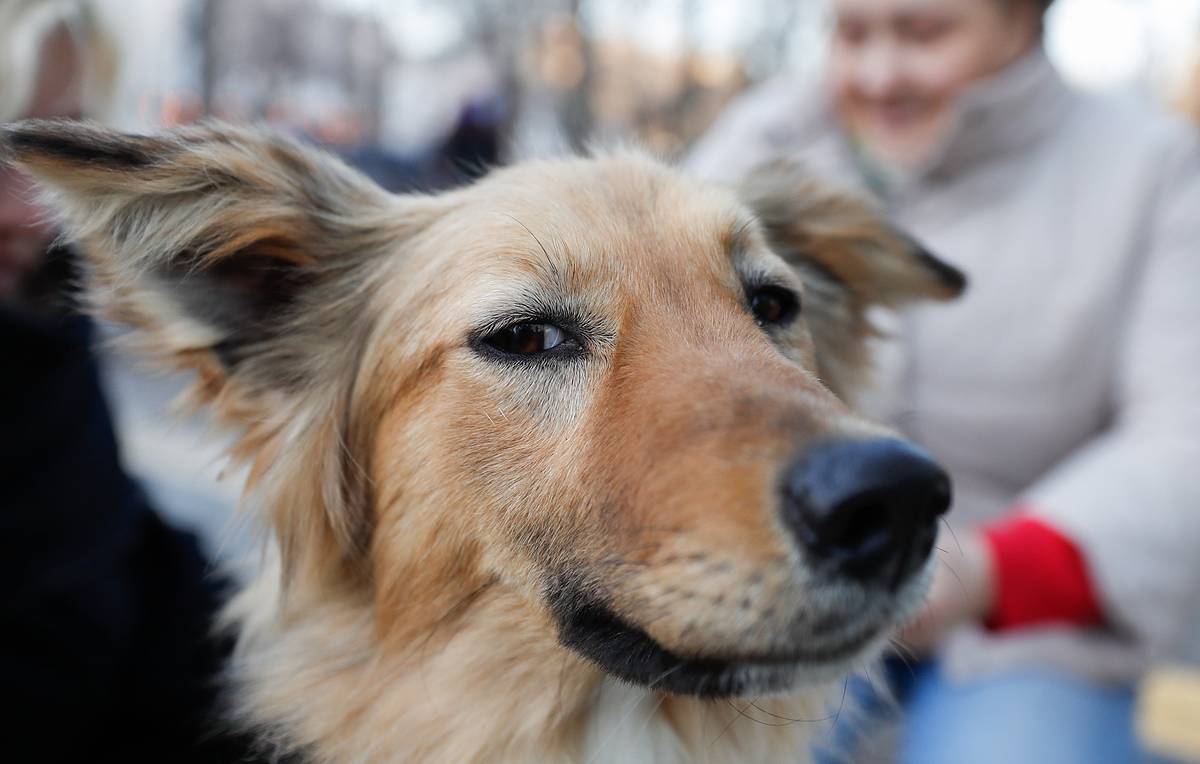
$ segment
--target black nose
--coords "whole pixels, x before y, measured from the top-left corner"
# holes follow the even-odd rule
[[[923,450],[897,439],[831,441],[818,444],[803,451],[789,467],[784,487],[784,517],[813,561],[820,568],[867,583],[877,583],[895,589],[926,563],[936,538],[938,519],[948,510],[951,496],[950,482],[945,472]]]

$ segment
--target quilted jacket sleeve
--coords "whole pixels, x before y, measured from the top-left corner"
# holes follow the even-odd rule
[[[1095,588],[1110,622],[1136,640],[1151,656],[1177,647],[1200,600],[1200,252],[1200,154],[1194,141],[1182,141],[1166,163],[1153,222],[1129,314],[1121,318],[1126,330],[1119,341],[1114,420],[1110,428],[1072,454],[1029,489],[1022,503],[1038,508],[1039,516],[1073,540],[1087,559]]]

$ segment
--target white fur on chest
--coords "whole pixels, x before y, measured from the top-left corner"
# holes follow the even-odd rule
[[[611,680],[605,680],[597,692],[591,716],[581,733],[582,743],[580,761],[589,764],[638,764],[654,762],[690,762],[685,743],[680,738],[676,729],[661,712],[662,698],[652,693]]]
[[[799,764],[810,760],[806,742],[813,730],[809,724],[797,722],[795,730],[768,718],[769,724],[757,723],[734,709],[748,704],[744,700],[690,701],[678,702],[668,713],[663,696],[611,680],[605,680],[598,689],[588,722],[581,731],[582,741],[578,762],[582,764],[723,764],[737,762],[788,762]]]

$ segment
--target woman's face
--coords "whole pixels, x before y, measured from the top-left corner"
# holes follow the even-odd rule
[[[834,0],[836,24],[831,59],[831,83],[837,114],[847,129],[881,160],[901,166],[914,166],[928,157],[952,126],[954,100],[968,85],[1003,68],[1029,50],[1038,40],[1040,17],[1033,3],[1020,0]]]

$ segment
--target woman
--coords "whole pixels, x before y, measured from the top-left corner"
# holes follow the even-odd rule
[[[971,293],[954,306],[922,309],[899,319],[896,342],[885,348],[874,409],[939,456],[955,477],[954,538],[946,538],[925,614],[901,637],[914,651],[936,657],[918,669],[906,705],[901,760],[916,762],[1099,762],[1140,760],[1131,723],[1134,685],[1145,667],[1194,639],[1200,577],[1200,232],[1200,151],[1187,129],[1132,106],[1071,91],[1048,62],[1040,43],[1046,0],[834,0],[836,23],[826,88],[816,94],[783,82],[768,86],[733,108],[698,145],[688,163],[699,174],[731,180],[775,154],[802,154],[819,170],[871,189],[913,235],[971,275]]]

